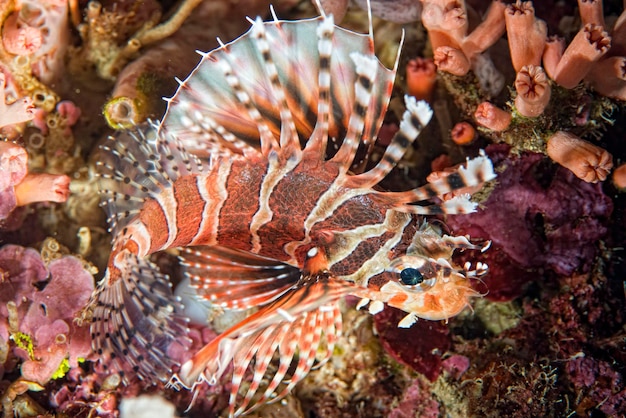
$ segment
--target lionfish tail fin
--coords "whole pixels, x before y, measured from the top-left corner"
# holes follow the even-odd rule
[[[201,173],[205,168],[205,164],[196,157],[187,153],[181,142],[165,132],[159,133],[155,124],[149,123],[130,130],[118,132],[115,136],[109,137],[101,147],[101,160],[96,163],[98,168],[99,192],[101,196],[101,205],[107,214],[107,219],[112,235],[116,236],[139,211],[147,199],[156,197],[164,188],[168,187],[180,176],[195,173]]]
[[[316,362],[326,361],[331,355],[335,344],[341,333],[341,314],[337,302],[341,297],[354,290],[354,285],[327,277],[302,279],[310,282],[305,285],[294,287],[271,304],[264,306],[245,320],[227,330],[197,352],[189,361],[182,365],[180,372],[171,380],[172,386],[180,385],[192,388],[203,382],[214,384],[221,378],[229,363],[233,365],[230,399],[230,415],[241,415],[270,400],[275,401],[283,397],[300,381],[307,375]],[[244,393],[241,389],[244,378],[249,372],[252,376]],[[274,357],[277,363],[272,365]]]
[[[427,200],[453,192],[480,185],[485,182],[495,179],[496,175],[491,160],[481,151],[480,155],[472,159],[468,159],[465,165],[461,166],[453,172],[446,176],[432,181],[421,187],[403,192],[380,192],[379,194],[387,197],[393,203],[395,210],[423,215],[444,214],[459,214],[475,212],[477,204],[471,201],[469,193],[464,193],[456,196],[439,204],[422,205],[410,204]]]
[[[163,381],[168,379],[174,367],[179,365],[176,357],[189,348],[191,342],[187,337],[187,319],[182,316],[183,308],[179,299],[172,294],[171,285],[166,276],[158,272],[157,268],[148,261],[126,252],[123,259],[124,266],[120,271],[122,275],[111,283],[107,274],[100,283],[90,302],[91,316],[91,331],[93,348],[103,361],[104,366],[120,372],[126,380],[128,376],[135,375],[141,379],[150,380],[155,377]]]

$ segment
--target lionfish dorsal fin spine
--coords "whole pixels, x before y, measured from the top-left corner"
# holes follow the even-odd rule
[[[275,138],[265,120],[252,100],[250,96],[241,83],[231,64],[230,48],[227,46],[222,49],[224,52],[222,58],[217,60],[218,66],[222,73],[227,83],[232,90],[239,103],[243,106],[246,112],[255,124],[259,134],[260,144],[262,154],[266,156],[273,150],[279,150],[278,143]]]
[[[331,99],[330,95],[331,81],[330,67],[333,45],[334,22],[332,16],[327,17],[323,14],[324,18],[317,28],[319,63],[318,86],[318,101],[317,106],[318,118],[312,135],[306,145],[306,151],[318,154],[320,159],[324,159],[328,138],[329,123],[331,110]]]
[[[355,176],[348,177],[348,181],[351,187],[370,188],[377,184],[396,166],[407,150],[413,143],[420,133],[429,122],[432,117],[433,112],[426,102],[422,101],[417,101],[414,97],[406,96],[405,101],[407,108],[403,115],[398,132],[394,136],[377,165],[368,171]]]
[[[348,126],[348,131],[339,150],[331,160],[340,164],[344,173],[348,171],[353,162],[359,144],[360,144],[365,124],[365,120],[377,74],[378,65],[378,60],[373,56],[368,56],[355,52],[350,54],[350,56],[356,66],[356,72],[357,76],[354,87],[355,94],[355,98]]]
[[[280,139],[279,141],[281,149],[286,155],[296,154],[301,151],[299,139],[294,121],[290,110],[287,103],[284,88],[281,84],[277,67],[272,57],[272,53],[267,38],[268,34],[265,28],[266,24],[262,21],[260,17],[257,17],[252,26],[251,34],[256,43],[256,46],[263,60],[263,68],[270,82],[273,97],[278,107],[281,123]],[[280,28],[280,22],[274,22],[273,24]]]

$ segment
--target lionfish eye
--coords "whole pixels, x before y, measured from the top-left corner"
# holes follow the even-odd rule
[[[424,278],[420,271],[414,268],[404,268],[400,273],[400,278],[403,284],[413,286],[422,283],[424,280]]]

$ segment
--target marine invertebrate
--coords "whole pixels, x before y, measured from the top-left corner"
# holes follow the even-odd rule
[[[550,83],[545,73],[541,67],[533,65],[525,65],[518,71],[515,81],[515,87],[517,94],[515,98],[515,107],[520,114],[527,117],[536,117],[543,113],[550,100],[551,94],[551,90]]]
[[[611,38],[603,27],[593,24],[586,24],[580,30],[564,51],[554,71],[552,77],[557,84],[569,89],[574,88],[585,77],[592,67],[592,65],[596,62],[609,51],[611,44]]]
[[[455,249],[479,248],[463,237],[446,236],[417,216],[421,214],[471,212],[476,206],[463,195],[439,204],[415,205],[420,201],[495,178],[490,161],[481,154],[445,178],[405,192],[384,192],[373,189],[393,168],[433,114],[427,104],[408,97],[399,130],[376,167],[356,175],[350,174],[359,144],[373,141],[387,106],[395,72],[382,66],[373,55],[372,34],[361,35],[337,29],[328,15],[306,21],[254,23],[248,35],[208,53],[168,103],[168,109],[158,129],[152,125],[108,141],[101,169],[104,204],[115,239],[105,275],[90,302],[95,351],[112,366],[150,378],[167,378],[177,361],[167,355],[185,345],[186,321],[165,277],[144,257],[164,249],[182,247],[182,266],[200,296],[227,309],[260,309],[226,330],[183,363],[171,384],[191,388],[218,381],[232,362],[230,413],[243,413],[252,404],[283,396],[312,369],[319,346],[325,340],[324,359],[329,359],[341,328],[337,299],[350,293],[361,297],[372,313],[379,312],[385,303],[406,311],[398,326],[410,327],[418,317],[443,320],[460,312],[476,294],[467,281],[486,272],[483,264],[456,269],[449,261]],[[317,48],[303,48],[288,41],[296,31],[316,40]],[[344,137],[337,151],[325,157],[330,136]],[[210,165],[187,153],[187,146],[210,157]],[[238,394],[248,368],[253,376],[245,393]],[[268,371],[275,351],[279,353],[277,370]]]
[[[6,75],[0,70],[0,128],[25,122],[34,119],[34,114],[33,103],[31,99],[27,97],[18,99],[14,102],[9,104],[5,101],[7,100],[6,93]]]
[[[88,299],[94,288],[93,277],[83,266],[83,262],[72,256],[61,256],[45,265],[40,254],[34,250],[13,245],[6,245],[0,248],[0,270],[6,279],[0,283],[0,336],[6,340],[13,339],[16,343],[12,350],[13,355],[22,359],[21,372],[23,379],[45,385],[50,379],[64,375],[64,361],[68,370],[79,365],[77,363],[91,354],[87,327],[78,327],[74,322],[75,317]],[[39,290],[36,286],[47,280],[45,288]]]
[[[570,275],[577,271],[588,271],[592,266],[594,255],[598,253],[597,242],[606,236],[613,206],[610,198],[604,194],[600,183],[588,183],[579,179],[566,168],[551,164],[542,153],[524,153],[518,157],[509,154],[509,146],[501,144],[488,146],[487,152],[500,170],[497,183],[484,203],[485,209],[471,216],[461,215],[447,216],[446,223],[455,234],[468,234],[477,239],[491,240],[490,250],[482,254],[483,261],[489,264],[489,273],[483,280],[488,291],[486,298],[493,300],[509,300],[520,295],[525,285],[537,279],[537,270],[550,271],[560,275]],[[459,254],[459,263],[472,254]]]
[[[547,35],[547,28],[545,23],[541,20],[536,19],[532,2],[517,0],[516,3],[507,6],[504,14],[506,30],[513,67],[518,74],[524,66],[540,66]]]
[[[42,173],[28,173],[27,168],[28,157],[26,151],[18,145],[6,142],[0,142],[0,196],[2,197],[0,205],[0,220],[7,218],[10,212],[16,207],[36,202],[43,202],[47,201],[60,202],[66,201],[69,195],[69,188],[70,178],[65,175],[57,175]]]
[[[622,164],[615,168],[615,169],[612,174],[612,180],[616,187],[617,187],[622,190],[626,188],[626,164]]]
[[[441,46],[436,49],[434,55],[434,62],[441,71],[444,71],[457,76],[462,76],[468,73],[471,67],[470,62],[460,49],[447,46]]]
[[[488,102],[481,102],[476,109],[474,115],[476,122],[480,125],[497,132],[506,130],[509,126],[512,120],[512,115],[508,112]]]
[[[585,80],[594,90],[603,95],[612,98],[626,101],[626,57],[614,56],[599,60],[590,70],[585,76]]]
[[[593,183],[600,181],[604,181],[613,167],[612,156],[605,150],[584,140],[569,132],[559,131],[549,138],[547,144],[547,155],[554,161],[567,168],[571,171],[578,177],[588,182]]]
[[[492,2],[482,21],[471,33],[467,34],[468,24],[464,1],[456,2],[450,2],[434,0],[424,1],[424,7],[421,18],[424,25],[428,31],[429,39],[436,57],[440,48],[446,48],[439,51],[440,62],[447,65],[439,69],[448,73],[450,68],[456,70],[452,74],[465,75],[470,67],[451,65],[446,61],[442,59],[447,56],[452,57],[456,63],[475,63],[478,55],[485,51],[501,37],[505,30],[505,23],[502,16],[506,5],[500,0]]]
[[[30,55],[37,51],[42,46],[42,39],[43,35],[39,29],[27,25],[21,26],[18,25],[18,13],[14,12],[6,19],[2,28],[2,42],[5,50],[11,54],[18,55]]]
[[[467,122],[458,122],[453,128],[451,132],[451,137],[454,142],[459,145],[466,145],[474,141],[476,137],[476,130],[472,125]]]
[[[421,58],[419,57],[410,60],[406,66],[406,78],[407,90],[409,94],[419,100],[423,100],[431,102],[436,82],[436,68],[432,59]]]

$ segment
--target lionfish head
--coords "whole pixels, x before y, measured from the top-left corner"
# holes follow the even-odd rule
[[[370,313],[378,313],[386,304],[404,311],[408,313],[397,326],[402,327],[409,327],[419,318],[431,320],[445,320],[458,314],[464,309],[471,306],[470,299],[481,295],[472,286],[471,281],[487,273],[487,264],[478,262],[473,270],[468,262],[460,269],[452,262],[452,256],[455,249],[469,249],[485,251],[489,246],[489,242],[482,247],[471,243],[467,238],[441,235],[438,229],[425,221],[415,234],[410,245],[401,253],[391,253],[385,269],[369,278],[367,290],[360,295],[364,298],[362,304],[369,302]]]

